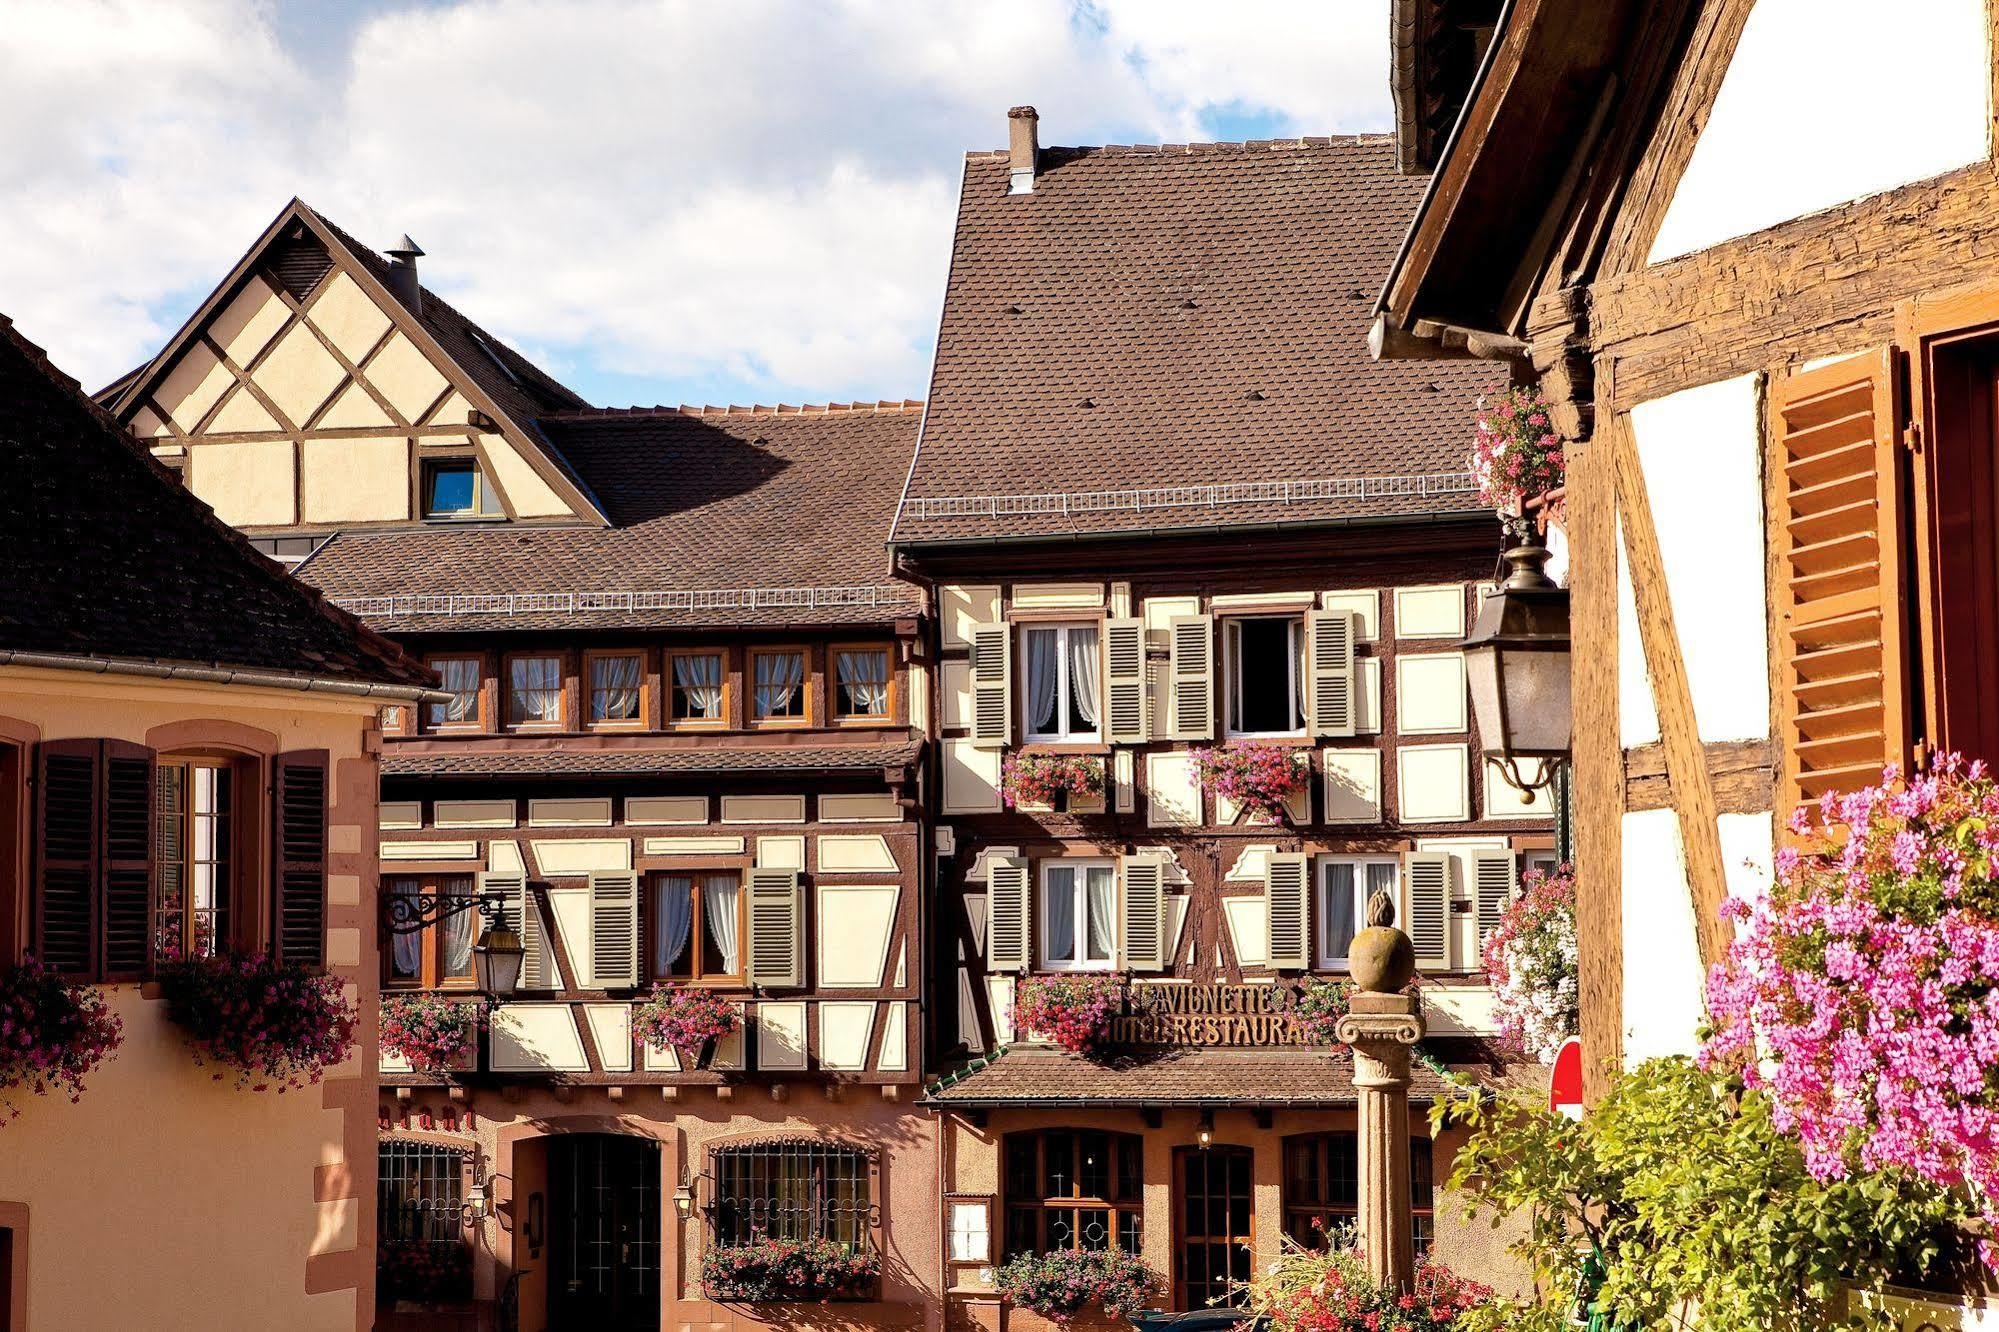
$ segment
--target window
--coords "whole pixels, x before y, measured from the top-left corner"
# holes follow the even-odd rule
[[[1366,924],[1366,905],[1377,890],[1397,891],[1399,862],[1392,858],[1374,859],[1338,857],[1320,857],[1319,870],[1317,966],[1321,969],[1344,971],[1348,966],[1348,953],[1353,938]]]
[[[1090,1130],[1054,1129],[1007,1134],[1004,1155],[1005,1257],[1070,1249],[1115,1249],[1134,1253],[1142,1248],[1142,1140],[1136,1135]]]
[[[804,651],[796,649],[753,651],[753,721],[760,723],[803,722],[808,719]]]
[[[1227,656],[1226,728],[1231,735],[1295,735],[1304,733],[1305,639],[1301,617],[1238,617],[1225,621],[1225,648]]]
[[[1089,625],[1029,627],[1022,636],[1023,675],[1026,685],[1025,738],[1030,741],[1099,740],[1099,681],[1098,626]]]
[[[391,984],[429,988],[469,986],[474,982],[472,948],[481,914],[470,907],[413,933],[390,935],[387,951],[388,980]],[[424,892],[442,897],[471,896],[476,889],[471,876],[396,876],[384,881],[384,891],[393,897],[414,898]]]
[[[643,720],[644,662],[640,653],[591,654],[588,659],[589,698],[588,717],[591,725],[641,724]]]
[[[468,1300],[471,1296],[470,1265],[463,1219],[466,1152],[436,1144],[389,1140],[378,1142],[378,1293],[385,1303],[400,1298]]]
[[[432,657],[426,663],[441,676],[440,688],[452,697],[447,701],[426,704],[425,726],[433,729],[448,726],[477,726],[480,721],[480,694],[482,682],[482,660],[477,657]]]
[[[855,1250],[871,1246],[875,1217],[872,1202],[872,1161],[860,1150],[820,1141],[798,1140],[716,1149],[711,1158],[714,1194],[712,1213],[713,1238],[718,1245],[744,1244],[763,1239],[830,1241]]]
[[[552,654],[508,658],[507,722],[511,726],[560,726],[562,719],[563,674],[561,658]]]
[[[651,903],[650,953],[654,978],[717,981],[741,981],[744,903],[739,875],[733,871],[698,874],[665,874],[654,878]]]
[[[725,723],[723,655],[718,652],[674,653],[671,657],[672,687],[671,720],[679,724],[704,724],[721,725]]]
[[[1113,965],[1116,939],[1117,886],[1115,865],[1108,861],[1063,860],[1043,863],[1041,874],[1041,964],[1046,970],[1085,970],[1108,969]]]
[[[839,719],[886,719],[890,712],[890,654],[886,647],[835,647],[834,652],[835,669],[834,714]]]
[[[1292,1136],[1284,1139],[1282,1191],[1283,1228],[1286,1236],[1303,1247],[1321,1249],[1340,1228],[1356,1225],[1358,1209],[1357,1134],[1343,1131]],[[1415,1252],[1418,1258],[1428,1253],[1433,1235],[1434,1192],[1432,1174],[1432,1143],[1427,1137],[1410,1138],[1410,1171]]]
[[[156,770],[155,879],[155,955],[163,961],[188,956],[215,956],[229,940],[233,887],[234,791],[236,777],[228,760],[162,758]]]
[[[421,467],[423,512],[426,519],[461,519],[500,516],[504,513],[495,494],[473,458],[426,460]]]

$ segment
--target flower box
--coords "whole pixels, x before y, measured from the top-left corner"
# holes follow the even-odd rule
[[[1002,763],[1002,795],[1008,807],[1025,812],[1051,812],[1063,806],[1074,813],[1102,810],[1105,786],[1104,761],[1096,756],[1039,753],[1030,751],[1009,753]]]
[[[466,1069],[477,1052],[480,1005],[429,995],[387,995],[381,1000],[378,1045],[387,1072],[392,1057],[420,1074]]]
[[[1301,1032],[1312,1042],[1327,1045],[1340,1044],[1337,1034],[1338,1023],[1351,1009],[1352,997],[1359,987],[1353,980],[1309,980],[1300,994],[1293,1016]]]
[[[1112,1320],[1128,1319],[1144,1309],[1153,1292],[1161,1287],[1159,1274],[1135,1254],[1112,1250],[1060,1250],[1042,1254],[1023,1254],[1009,1260],[995,1273],[995,1288],[1014,1308],[1028,1310],[1064,1328],[1095,1311]]]
[[[1293,822],[1297,812],[1291,807],[1295,795],[1306,792],[1310,778],[1308,753],[1294,748],[1235,739],[1219,746],[1202,746],[1191,751],[1204,788],[1215,799],[1219,818],[1226,812],[1229,821]]]
[[[632,1009],[631,1032],[649,1049],[675,1051],[683,1067],[696,1067],[703,1052],[739,1030],[742,1015],[736,1004],[717,992],[668,982],[655,985],[649,996]]]
[[[346,1058],[353,1049],[357,1013],[338,978],[261,955],[226,954],[185,958],[162,965],[158,978],[169,1018],[184,1029],[198,1065],[221,1065],[213,1075],[218,1081],[234,1068],[238,1087],[282,1092],[319,1082],[327,1070]]]
[[[1130,988],[1123,978],[1113,974],[1095,973],[1028,977],[1016,983],[1012,1019],[1016,1033],[1032,1032],[1045,1037],[1065,1050],[1090,1057],[1101,1056],[1109,1042],[1113,1019],[1126,1009]]]
[[[408,1240],[377,1243],[377,1301],[408,1311],[429,1311],[472,1299],[472,1261],[470,1245],[456,1241]]]
[[[863,1298],[871,1294],[881,1272],[881,1258],[872,1248],[851,1246],[824,1239],[802,1240],[763,1239],[740,1244],[711,1246],[702,1254],[701,1281],[704,1298],[723,1303],[822,1303],[837,1299]]]
[[[8,1120],[21,1114],[9,1095],[20,1090],[35,1096],[66,1095],[73,1103],[81,1099],[85,1077],[122,1043],[122,1021],[112,1012],[103,990],[75,983],[31,960],[0,970],[0,1103],[5,1105]]]

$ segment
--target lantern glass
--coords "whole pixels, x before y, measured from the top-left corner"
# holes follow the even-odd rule
[[[1504,553],[1513,575],[1484,600],[1464,646],[1468,689],[1482,746],[1493,758],[1559,760],[1569,751],[1572,730],[1570,632],[1568,594],[1547,579],[1542,569],[1548,551],[1530,541]]]
[[[517,986],[522,968],[525,950],[518,935],[504,926],[493,926],[485,930],[474,947],[475,974],[479,988],[489,995],[500,996],[513,993]]]

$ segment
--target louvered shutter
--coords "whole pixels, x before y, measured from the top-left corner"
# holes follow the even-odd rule
[[[1451,967],[1450,935],[1451,857],[1447,852],[1411,852],[1404,853],[1402,868],[1407,932],[1413,944],[1418,969],[1447,970]]]
[[[155,757],[151,748],[111,739],[103,745],[104,816],[101,917],[102,927],[102,975],[107,981],[138,980],[149,974],[152,958],[152,888],[155,835]]]
[[[315,967],[323,965],[325,928],[327,753],[323,750],[280,753],[273,762],[273,909],[275,953],[285,961]]]
[[[1776,441],[1778,578],[1772,595],[1779,626],[1781,735],[1784,767],[1779,822],[1797,805],[1815,802],[1826,791],[1848,791],[1874,782],[1885,763],[1907,764],[1909,745],[1903,484],[1896,450],[1891,350],[1882,350],[1770,383],[1771,413]]]
[[[1030,909],[1029,864],[1023,857],[996,858],[989,865],[988,883],[987,971],[992,972],[1024,972],[1029,966]]]
[[[548,937],[532,887],[523,874],[488,872],[480,876],[482,890],[507,894],[502,905],[502,919],[520,938],[523,948],[523,957],[518,986],[521,990],[544,991],[555,989],[557,979]]]
[[[37,874],[34,933],[36,957],[51,969],[67,975],[90,977],[96,973],[99,930],[97,883],[99,879],[101,842],[100,744],[99,740],[53,740],[40,745],[37,754]]]
[[[983,748],[1004,747],[1011,739],[1012,717],[1011,703],[1012,663],[1010,626],[1003,623],[972,625],[969,630],[972,701],[972,738],[975,746]]]
[[[1108,619],[1103,630],[1103,672],[1107,739],[1114,744],[1142,744],[1148,737],[1148,715],[1146,679],[1145,625],[1141,618]]]
[[[804,984],[802,953],[802,895],[797,870],[759,868],[748,871],[748,917],[747,978],[750,983],[769,988],[797,988]]]
[[[1265,888],[1267,931],[1267,962],[1274,969],[1307,970],[1311,964],[1308,900],[1309,872],[1308,856],[1300,853],[1272,853],[1267,854],[1265,866]]]
[[[1173,739],[1192,740],[1212,739],[1214,731],[1213,618],[1208,616],[1178,616],[1169,621],[1169,713]]]
[[[1122,882],[1120,943],[1125,967],[1132,971],[1157,972],[1166,965],[1164,863],[1156,856],[1130,856],[1122,859]]]
[[[1308,611],[1304,621],[1308,644],[1309,710],[1308,726],[1312,735],[1347,737],[1356,734],[1355,615],[1349,610]]]
[[[1517,882],[1517,858],[1509,849],[1479,849],[1471,852],[1472,891],[1475,904],[1480,949],[1498,926],[1500,919],[1513,896]]]
[[[591,967],[594,987],[603,989],[635,987],[638,983],[638,877],[633,871],[600,871],[589,874],[592,931],[591,944]]]

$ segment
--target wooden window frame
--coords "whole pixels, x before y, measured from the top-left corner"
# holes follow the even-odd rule
[[[1014,686],[1018,736],[1022,746],[1052,752],[1104,752],[1107,748],[1104,709],[1106,705],[1103,660],[1104,617],[1085,618],[1041,616],[1012,620],[1016,656]],[[1093,732],[1038,734],[1032,730],[1031,707],[1030,635],[1038,631],[1053,631],[1057,636],[1060,671],[1058,675],[1058,722],[1065,721],[1071,684],[1069,673],[1069,632],[1086,628],[1097,634],[1098,705],[1099,719]]]
[[[443,925],[434,921],[420,931],[419,977],[413,979],[394,976],[393,939],[385,936],[381,950],[381,984],[384,989],[400,992],[420,991],[471,992],[477,989],[476,969],[462,978],[442,975]],[[430,871],[384,873],[381,877],[381,891],[385,900],[394,892],[395,885],[405,881],[413,883],[419,893],[441,894],[446,880],[465,880],[468,895],[479,892],[477,873],[470,871]],[[472,912],[475,942],[481,926],[476,912]]]
[[[1321,1218],[1327,1224],[1320,1234],[1330,1234],[1334,1223],[1357,1221],[1359,1206],[1358,1130],[1354,1129],[1330,1129],[1288,1134],[1279,1141],[1279,1234],[1297,1240],[1290,1226],[1295,1216]],[[1330,1145],[1334,1139],[1343,1137],[1355,1139],[1356,1178],[1355,1201],[1351,1209],[1326,1202],[1305,1202],[1294,1197],[1291,1165],[1293,1150],[1310,1149],[1316,1154],[1322,1180],[1329,1178]],[[1418,1232],[1427,1236],[1427,1242],[1416,1245],[1419,1259],[1434,1246],[1436,1210],[1435,1141],[1424,1133],[1410,1133],[1411,1159],[1412,1220]],[[1427,1171],[1418,1171],[1417,1143],[1425,1150]],[[1427,1195],[1428,1205],[1416,1205]]]
[[[530,649],[503,653],[497,678],[499,696],[498,707],[504,734],[550,734],[574,730],[572,654],[558,649],[543,650]],[[514,721],[511,714],[511,670],[514,663],[529,660],[553,660],[558,667],[557,716],[554,721]]]
[[[216,955],[224,954],[265,932],[248,920],[255,894],[249,892],[247,872],[259,864],[257,830],[269,826],[268,802],[258,797],[265,787],[256,762],[242,755],[217,751],[190,750],[156,754],[153,798],[156,824],[152,851],[154,958],[156,967],[161,958],[158,949],[159,882],[166,858],[161,854],[159,812],[161,772],[172,767],[186,772],[184,822],[181,834],[185,854],[182,863],[187,872],[179,947],[183,956],[195,956],[189,945],[192,917],[185,905],[192,896],[194,834],[193,773],[197,767],[230,773],[230,806],[223,818],[229,858],[225,868],[224,925],[214,942]],[[276,829],[269,827],[268,840],[276,842]]]
[[[749,648],[745,657],[743,700],[746,726],[754,730],[812,729],[819,726],[821,713],[818,698],[821,676],[812,646],[804,643],[754,645]],[[802,669],[800,686],[803,696],[801,715],[796,717],[760,718],[756,716],[756,666],[760,658],[779,655],[796,655],[801,659]]]
[[[1353,865],[1358,870],[1372,864],[1387,864],[1393,872],[1391,891],[1395,901],[1397,917],[1402,918],[1402,864],[1399,852],[1388,851],[1375,853],[1357,852],[1322,853],[1311,857],[1311,889],[1308,899],[1310,950],[1314,971],[1344,974],[1350,972],[1350,957],[1334,959],[1324,949],[1324,927],[1329,886],[1326,881],[1325,868],[1335,864]],[[1366,926],[1366,894],[1356,900],[1356,933]],[[1362,888],[1362,875],[1356,874],[1356,892]]]
[[[411,511],[416,521],[426,524],[449,525],[504,521],[508,517],[501,491],[493,482],[477,449],[468,445],[462,448],[417,450],[413,462],[413,490]],[[475,508],[469,512],[432,514],[428,509],[429,475],[440,465],[455,466],[468,463],[475,479]],[[481,494],[489,494],[497,507],[487,510],[476,507]]]
[[[652,671],[652,653],[642,647],[589,649],[583,652],[578,676],[579,692],[578,716],[582,729],[601,732],[645,731],[651,727],[654,709],[654,692],[657,675]],[[634,656],[639,660],[638,714],[635,719],[594,720],[594,665],[599,661]]]
[[[891,727],[902,712],[902,692],[895,643],[887,640],[861,640],[828,643],[825,652],[826,670],[825,681],[827,713],[835,727]],[[880,651],[885,659],[887,698],[882,713],[846,713],[840,706],[839,656],[843,652],[865,652]]]
[[[474,696],[475,701],[472,720],[433,722],[429,720],[428,709],[435,705],[427,703],[419,705],[426,710],[419,715],[419,732],[427,734],[484,734],[493,731],[493,699],[491,695],[496,681],[488,654],[479,652],[438,652],[424,655],[423,662],[429,668],[437,671],[442,663],[453,661],[471,661],[477,664],[479,680]]]
[[[735,726],[737,703],[737,676],[733,668],[733,653],[728,647],[671,648],[665,650],[660,678],[660,725],[663,730],[704,732],[729,730]],[[718,659],[721,694],[720,715],[714,719],[681,719],[674,716],[677,700],[676,662],[681,658],[711,656]]]
[[[734,990],[747,989],[748,953],[748,898],[747,873],[739,865],[692,868],[671,868],[642,871],[639,923],[642,983],[670,981],[696,987]],[[737,879],[737,914],[738,970],[733,973],[702,974],[701,957],[706,921],[701,879],[729,873]],[[656,974],[653,962],[655,955],[653,941],[662,881],[669,878],[688,878],[692,897],[688,947],[692,963],[689,974],[677,976]]]
[[[1220,669],[1217,675],[1218,728],[1223,740],[1245,739],[1263,742],[1280,742],[1310,740],[1310,722],[1306,699],[1300,698],[1299,655],[1306,647],[1306,622],[1303,611],[1294,613],[1230,613],[1216,617],[1220,649]],[[1237,727],[1237,688],[1240,624],[1249,620],[1282,620],[1290,623],[1295,641],[1288,657],[1288,680],[1290,701],[1301,719],[1297,728],[1280,731],[1246,731]],[[1309,672],[1309,659],[1302,667]]]
[[[418,710],[425,705],[417,701],[385,704],[380,713],[380,728],[383,735],[391,737],[406,737],[417,733]]]
[[[1143,1252],[1146,1225],[1143,1162],[1144,1136],[1112,1129],[1048,1127],[1007,1132],[1001,1140],[999,1170],[1002,1191],[997,1210],[1000,1220],[995,1246],[1002,1260],[1021,1252],[1011,1245],[1014,1216],[1037,1213],[1035,1228],[1037,1247],[1046,1231],[1045,1214],[1071,1212],[1072,1248],[1082,1249],[1082,1213],[1098,1211],[1110,1213],[1108,1249],[1123,1252],[1120,1219],[1127,1214],[1137,1217],[1139,1250]],[[1125,1152],[1138,1153],[1138,1192],[1127,1199],[1080,1194],[1080,1171],[1074,1167],[1080,1158],[1085,1133],[1103,1133],[1111,1156],[1105,1174],[1115,1191],[1122,1176]],[[1041,1191],[1047,1176],[1047,1142],[1062,1136],[1070,1141],[1072,1189],[1071,1195],[1043,1195]],[[1032,1139],[1034,1160],[1034,1193],[1028,1197],[1015,1197],[1009,1190],[1009,1153],[1016,1139]]]
[[[1099,974],[1117,971],[1120,967],[1122,923],[1121,919],[1122,885],[1119,862],[1115,857],[1056,857],[1040,860],[1035,864],[1032,912],[1033,919],[1035,971],[1039,973],[1070,973]],[[1101,962],[1081,960],[1064,963],[1053,962],[1047,957],[1048,907],[1052,900],[1047,888],[1048,875],[1061,867],[1073,869],[1077,875],[1076,952],[1085,951],[1082,930],[1087,928],[1088,895],[1086,873],[1092,868],[1107,868],[1111,874],[1114,889],[1110,924],[1112,936],[1110,956]]]

